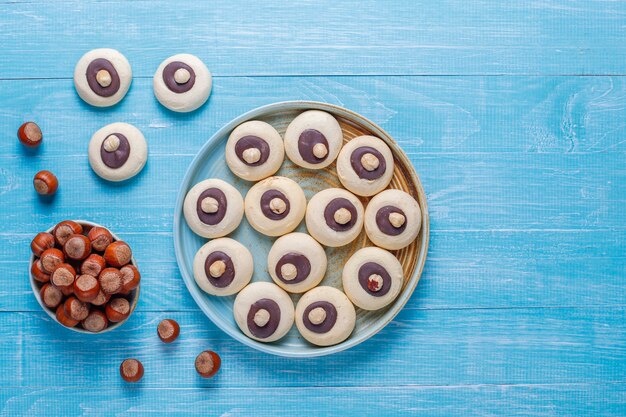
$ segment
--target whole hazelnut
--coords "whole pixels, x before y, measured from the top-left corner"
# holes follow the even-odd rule
[[[40,259],[37,259],[32,263],[31,268],[31,273],[36,280],[40,282],[47,283],[50,279],[50,274],[46,273],[43,269],[42,267],[42,263]]]
[[[81,324],[84,329],[95,333],[100,332],[107,328],[109,323],[105,313],[99,310],[92,310],[89,314],[81,323]]]
[[[113,239],[112,235],[107,229],[102,227],[96,226],[91,229],[88,234],[88,237],[91,242],[93,250],[97,251],[102,252],[112,243]]]
[[[56,287],[64,293],[62,294],[68,295],[73,292],[73,285],[76,277],[76,273],[74,268],[70,264],[64,263],[58,266],[51,275],[50,282]]]
[[[157,328],[157,332],[160,339],[165,343],[171,343],[176,340],[180,333],[180,326],[175,320],[171,319],[163,319],[159,324]]]
[[[218,354],[212,351],[207,350],[200,353],[197,357],[195,361],[195,367],[198,374],[204,378],[209,378],[215,375],[219,371],[221,364],[221,360]]]
[[[95,306],[102,306],[109,302],[111,296],[109,294],[105,294],[101,288],[96,298],[91,301],[91,304]]]
[[[122,286],[121,293],[126,294],[135,289],[139,285],[141,277],[139,272],[137,268],[133,265],[128,264],[120,269],[120,273],[122,274]]]
[[[100,292],[100,284],[97,278],[91,275],[82,274],[78,276],[75,280],[73,284],[73,292],[80,301],[86,302],[90,302],[97,298]]]
[[[121,290],[123,285],[121,272],[115,268],[105,268],[100,274],[98,278],[101,288],[104,293],[109,295],[117,293]]]
[[[83,230],[82,226],[76,222],[70,220],[66,220],[59,223],[55,226],[52,233],[58,245],[62,247],[70,236],[74,234],[82,234]]]
[[[43,139],[42,132],[40,128],[36,123],[32,122],[26,122],[20,126],[18,130],[17,135],[19,139],[22,144],[28,147],[36,147],[40,145]]]
[[[120,297],[116,297],[111,299],[105,308],[105,312],[107,317],[109,321],[114,322],[119,322],[123,321],[128,318],[131,312],[130,303],[124,298]]]
[[[98,277],[103,269],[105,269],[106,265],[105,261],[103,257],[97,254],[92,254],[87,257],[83,262],[80,267],[80,274],[86,274],[91,275],[95,277]]]
[[[74,320],[81,321],[85,319],[88,316],[90,308],[88,303],[83,302],[72,296],[68,298],[64,303],[65,314]]]
[[[59,289],[52,285],[47,283],[42,286],[40,293],[40,297],[42,301],[47,307],[52,308],[56,308],[61,302],[63,298],[63,294]]]
[[[39,257],[46,249],[54,248],[55,244],[55,240],[51,233],[42,232],[37,234],[31,243],[31,250],[35,256]]]
[[[42,170],[35,175],[33,179],[33,185],[37,193],[41,195],[51,195],[55,194],[58,188],[58,180],[56,176],[51,172],[46,170]]]
[[[50,274],[61,264],[65,262],[65,257],[62,251],[56,248],[52,248],[44,250],[41,255],[41,267],[44,272]]]
[[[63,246],[63,251],[67,258],[74,260],[82,260],[86,258],[91,252],[91,243],[89,239],[85,236],[81,234],[73,234],[68,238]]]
[[[112,267],[119,268],[127,264],[131,261],[132,257],[132,252],[128,244],[122,241],[117,241],[112,243],[105,249],[104,256],[105,261]]]
[[[127,382],[137,382],[142,379],[144,373],[144,369],[142,363],[136,359],[131,358],[124,360],[120,366],[120,374],[123,379]]]
[[[63,325],[67,327],[74,327],[80,322],[76,320],[75,320],[68,316],[65,312],[64,304],[59,304],[59,305],[56,310],[56,317],[59,322]]]

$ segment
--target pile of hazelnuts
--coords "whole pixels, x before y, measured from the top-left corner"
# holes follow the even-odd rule
[[[38,233],[31,243],[31,249],[35,257],[31,267],[32,276],[41,284],[40,295],[43,304],[56,312],[56,319],[63,325],[70,328],[79,326],[88,331],[97,333],[107,328],[109,324],[125,321],[132,311],[132,292],[139,286],[141,277],[137,268],[131,264],[132,252],[128,244],[120,240],[114,241],[112,234],[105,227],[93,226],[84,226],[74,221],[66,220],[56,225],[51,233],[45,232]]]

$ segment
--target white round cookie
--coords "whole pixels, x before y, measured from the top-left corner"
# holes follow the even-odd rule
[[[292,293],[303,293],[318,285],[324,277],[327,269],[327,258],[324,249],[317,241],[307,234],[298,232],[285,235],[276,240],[269,251],[267,260],[268,272],[275,283],[285,290]]]
[[[342,281],[344,291],[353,304],[365,310],[378,310],[388,305],[396,299],[402,288],[404,276],[402,266],[395,256],[386,250],[375,247],[367,247],[359,250],[352,255],[346,263],[342,272]]]
[[[320,346],[329,346],[342,342],[350,336],[356,324],[356,313],[355,308],[343,292],[335,288],[327,286],[319,286],[302,295],[295,309],[295,323],[301,335],[310,343]]]
[[[212,76],[205,64],[196,56],[189,54],[177,54],[166,59],[161,63],[156,72],[153,79],[153,87],[155,96],[162,105],[171,110],[177,112],[190,112],[202,106],[207,100],[210,94],[212,86]]]
[[[293,231],[300,223],[304,217],[306,209],[306,198],[300,186],[294,181],[285,177],[274,176],[261,181],[251,187],[245,198],[245,212],[247,220],[255,230],[268,236],[279,236]]]
[[[282,138],[275,128],[266,122],[254,120],[243,123],[235,128],[229,137],[225,151],[226,162],[233,173],[244,180],[257,181],[272,175],[281,168],[284,158],[284,147]]]
[[[228,296],[237,293],[250,282],[253,272],[253,257],[247,248],[235,240],[228,238],[219,238],[210,241],[201,247],[196,254],[194,259],[193,268],[195,281],[202,290],[209,294],[219,296]]]
[[[91,167],[95,173],[104,179],[115,182],[123,181],[132,177],[139,173],[145,165],[148,155],[147,143],[141,131],[131,124],[117,122],[104,126],[93,134],[88,147],[88,157]]]
[[[370,240],[377,246],[390,250],[402,249],[412,243],[418,235],[421,228],[421,210],[416,200],[406,192],[394,189],[390,189],[382,192],[372,198],[368,204],[365,213],[365,230]]]
[[[337,120],[329,113],[317,110],[309,110],[298,115],[287,127],[284,138],[285,151],[290,160],[301,167],[312,169],[321,169],[327,167],[336,159],[343,144],[343,132]]]
[[[392,179],[394,168],[394,162],[392,152],[384,141],[374,136],[360,136],[351,140],[342,148],[337,160],[337,171],[339,179],[345,188],[360,196],[372,196],[386,188]]]
[[[272,342],[278,340],[287,334],[294,324],[294,305],[288,294],[275,284],[268,282],[255,282],[244,288],[236,297],[233,308],[234,317],[237,324],[243,333],[250,338],[262,342]]]
[[[329,188],[319,192],[312,197],[308,204],[306,212],[306,226],[310,235],[323,245],[331,247],[340,247],[353,241],[361,232],[364,220],[364,212],[363,205],[357,197],[348,191],[340,188]]]
[[[224,236],[235,230],[239,225],[243,217],[244,209],[244,201],[238,190],[223,180],[217,179],[207,179],[195,185],[188,191],[183,204],[183,211],[186,222],[193,232],[205,238],[216,238]]]
[[[105,48],[91,50],[84,54],[77,63],[74,70],[74,85],[79,96],[90,105],[98,107],[107,107],[115,105],[126,95],[132,80],[132,71],[128,60],[117,50]]]

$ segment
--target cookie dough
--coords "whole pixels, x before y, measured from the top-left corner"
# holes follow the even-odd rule
[[[84,101],[93,106],[100,107],[107,107],[112,106],[119,102],[126,94],[130,86],[132,78],[132,72],[131,67],[127,59],[118,50],[102,48],[89,51],[80,58],[75,67],[74,74],[74,83],[77,93]]]
[[[277,239],[269,252],[267,260],[268,271],[274,282],[285,290],[292,293],[303,293],[316,286],[321,282],[325,275],[327,267],[327,258],[324,249],[317,241],[307,234],[303,233],[290,233]]]
[[[347,189],[356,194],[362,196],[372,196],[385,189],[392,179],[394,168],[394,162],[392,153],[388,146],[379,138],[372,136],[359,136],[349,141],[342,149],[337,160],[337,170],[338,176],[341,182]]]
[[[238,292],[250,282],[253,272],[253,258],[248,249],[238,242],[229,238],[218,238],[210,241],[201,247],[196,254],[194,259],[193,268],[195,281],[201,289],[211,295],[222,296],[232,295]]]
[[[354,305],[366,310],[378,310],[388,305],[396,299],[402,288],[404,276],[402,266],[395,256],[386,250],[375,247],[367,247],[359,250],[353,254],[345,264],[342,274],[343,290]]]
[[[244,180],[257,181],[273,175],[282,165],[284,158],[284,147],[282,138],[273,126],[265,122],[253,120],[243,123],[233,130],[226,145],[225,154],[226,162],[233,173]]]
[[[279,236],[293,231],[300,223],[305,215],[306,207],[306,198],[303,191],[297,183],[290,179],[285,177],[273,176],[257,183],[249,190],[245,198],[245,212],[247,220],[255,230],[268,236]]]
[[[147,143],[141,131],[134,126],[126,123],[115,123],[105,126],[93,134],[88,147],[88,156],[91,167],[95,173],[104,179],[116,182],[128,179],[139,173],[145,165],[148,154]]]
[[[189,190],[184,200],[183,209],[185,220],[194,233],[206,238],[215,238],[224,236],[235,230],[242,220],[244,211],[244,203],[241,194],[231,185],[220,179],[207,179],[197,184]]]
[[[343,189],[335,188],[330,188],[321,191],[314,195],[309,202],[306,212],[306,224],[309,234],[324,246],[337,247],[345,245],[353,241],[361,232],[363,225],[364,210],[361,202],[355,195]]]
[[[295,315],[296,326],[303,337],[311,343],[320,346],[330,346],[341,342],[348,338],[355,326],[356,320],[355,308],[345,294],[339,290],[328,286],[322,286],[313,289],[303,295],[296,306]]]
[[[343,144],[343,132],[337,120],[329,113],[317,110],[310,110],[302,113],[293,120],[286,129],[284,140],[286,153],[290,160],[301,167],[312,169],[321,169],[327,167],[336,159]]]
[[[176,112],[190,112],[197,109],[205,103],[210,95],[212,84],[212,78],[211,74],[204,63],[194,55],[186,54],[178,54],[168,58],[161,63],[156,72],[153,79],[154,94],[160,103],[167,108]]]
[[[421,226],[421,210],[416,200],[406,192],[394,189],[390,189],[382,192],[371,199],[365,213],[365,230],[370,240],[376,245],[389,250],[396,250],[404,248],[413,242],[419,233]]]
[[[268,282],[255,282],[243,289],[236,297],[233,308],[235,320],[243,333],[250,338],[262,342],[273,342],[285,336],[293,326],[294,320],[294,305],[288,294],[275,284]]]

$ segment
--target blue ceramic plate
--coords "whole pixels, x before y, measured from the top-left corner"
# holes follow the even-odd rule
[[[428,247],[429,223],[425,194],[413,167],[405,154],[385,131],[362,116],[343,108],[319,102],[294,101],[271,104],[261,107],[244,114],[227,124],[211,137],[193,160],[180,187],[174,215],[174,234],[176,257],[182,276],[189,291],[200,308],[218,327],[237,340],[260,351],[282,356],[295,357],[311,357],[335,353],[359,344],[374,335],[392,320],[409,299],[419,280],[425,261]],[[344,140],[348,141],[359,135],[370,134],[383,139],[390,147],[394,155],[396,166],[390,188],[397,188],[408,192],[416,198],[422,209],[422,228],[417,240],[407,248],[394,252],[403,265],[405,276],[404,289],[394,303],[382,310],[369,312],[357,308],[357,321],[355,330],[345,342],[329,347],[318,347],[309,343],[300,336],[295,326],[283,339],[272,343],[261,343],[247,338],[238,328],[233,317],[232,309],[235,296],[217,297],[206,294],[197,286],[193,277],[193,260],[196,252],[207,240],[192,233],[186,224],[183,214],[183,202],[186,194],[193,185],[207,178],[220,178],[234,185],[244,197],[253,183],[240,179],[231,173],[225,161],[224,152],[228,136],[235,127],[248,120],[261,120],[272,124],[282,135],[293,118],[304,110],[319,109],[333,114],[338,120],[344,132]],[[267,268],[267,256],[274,239],[260,234],[249,225],[245,217],[238,229],[229,236],[237,240],[249,248],[254,258],[254,273],[252,281],[271,281]],[[334,163],[324,170],[316,171],[299,168],[286,159],[278,175],[290,177],[301,185],[308,199],[323,188],[342,187],[337,177]],[[352,244],[339,248],[326,248],[328,259],[328,273],[320,285],[330,285],[341,289],[341,269],[348,257],[361,247],[372,245],[363,232]],[[296,231],[306,232],[304,221]],[[292,295],[295,304],[300,295]],[[363,204],[367,204],[367,198],[362,198]]]

